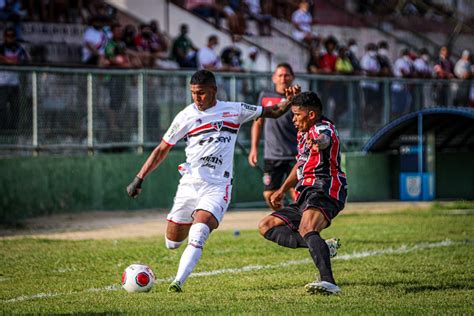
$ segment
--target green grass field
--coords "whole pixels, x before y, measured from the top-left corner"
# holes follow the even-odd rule
[[[308,295],[303,288],[306,283],[315,279],[315,269],[305,249],[292,250],[280,247],[260,237],[256,230],[242,231],[238,237],[231,231],[218,231],[212,234],[193,276],[186,282],[183,293],[166,293],[169,280],[176,271],[182,249],[172,251],[165,249],[163,238],[131,239],[112,241],[65,241],[29,238],[0,241],[0,314],[19,313],[99,313],[116,314],[120,313],[175,314],[179,313],[276,314],[474,314],[474,215],[435,207],[425,211],[407,211],[388,214],[364,214],[340,215],[322,235],[326,238],[340,236],[343,245],[333,263],[334,274],[344,293],[338,296]],[[150,293],[130,294],[120,288],[121,272],[133,262],[142,262],[150,265],[159,280]]]

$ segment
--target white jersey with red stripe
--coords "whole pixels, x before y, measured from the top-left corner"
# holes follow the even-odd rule
[[[172,146],[182,139],[186,140],[186,164],[181,166],[182,172],[189,174],[190,177],[203,180],[210,183],[230,183],[233,175],[233,162],[234,150],[238,132],[241,124],[259,117],[262,113],[262,107],[239,102],[226,102],[217,100],[216,105],[204,111],[200,111],[193,102],[178,113],[168,130],[163,137],[163,141]]]
[[[297,136],[298,141],[297,172],[298,183],[295,189],[300,192],[307,186],[322,185],[321,189],[330,197],[345,203],[347,195],[347,182],[345,173],[341,170],[340,144],[337,131],[333,123],[329,120],[323,117],[305,133],[299,132]],[[314,140],[323,133],[330,137],[330,144],[325,150],[315,151],[308,143],[309,138]]]

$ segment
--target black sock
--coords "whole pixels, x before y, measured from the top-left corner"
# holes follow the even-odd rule
[[[270,229],[265,233],[264,237],[269,240],[277,243],[278,245],[290,248],[308,248],[305,241],[298,232],[293,231],[291,228],[286,225],[282,225],[280,226],[276,226]]]
[[[326,281],[335,284],[331,266],[329,249],[326,243],[321,237],[319,233],[315,231],[313,231],[306,234],[304,238],[307,244],[312,258],[314,262],[320,273],[321,281]]]

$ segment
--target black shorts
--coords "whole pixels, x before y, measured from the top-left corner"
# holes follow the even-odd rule
[[[264,173],[263,177],[264,191],[274,191],[280,188],[286,178],[290,173],[294,165],[295,161],[293,160],[272,160],[264,159]]]
[[[301,221],[302,215],[308,208],[316,208],[320,210],[328,222],[328,227],[330,226],[333,218],[337,216],[340,211],[344,208],[344,204],[330,197],[326,194],[317,190],[313,187],[308,187],[300,194],[296,203],[291,204],[288,206],[274,212],[271,215],[282,219],[289,227],[297,232]]]

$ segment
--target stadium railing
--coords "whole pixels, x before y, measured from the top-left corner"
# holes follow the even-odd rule
[[[189,86],[192,71],[132,70],[37,67],[26,66],[18,67],[0,66],[0,155],[33,155],[40,153],[80,154],[111,151],[136,150],[140,152],[157,144],[177,113],[192,101]],[[401,115],[427,107],[442,106],[469,106],[473,81],[381,78],[368,77],[297,74],[297,82],[304,89],[318,92],[323,102],[325,115],[336,122],[345,151],[358,151],[375,131]],[[272,88],[271,73],[232,73],[216,72],[219,89],[218,98],[222,100],[239,101],[255,104],[261,91]],[[242,127],[238,141],[242,144],[248,143],[250,132],[250,123]]]

